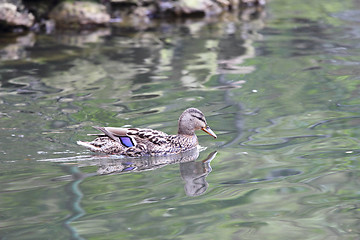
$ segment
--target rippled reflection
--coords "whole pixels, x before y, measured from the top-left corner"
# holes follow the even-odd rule
[[[90,173],[82,174],[78,170],[74,174],[73,178],[77,180],[81,174],[81,178],[90,177],[97,175],[119,174],[132,173],[154,170],[164,167],[170,164],[180,164],[180,172],[181,176],[185,182],[185,191],[188,196],[197,196],[203,194],[208,187],[205,177],[212,171],[210,163],[216,156],[217,152],[215,151],[209,154],[204,160],[196,161],[199,156],[199,150],[197,149],[178,154],[154,157],[132,158],[125,158],[121,156],[105,156],[101,157],[91,156],[50,159],[45,159],[40,161],[46,161],[59,163],[64,162],[72,162],[76,160],[78,168],[89,166],[98,166],[96,173]],[[71,180],[66,176],[54,179],[57,180]]]
[[[199,150],[195,149],[181,154],[172,155],[161,157],[137,158],[139,159],[105,156],[101,157],[91,156],[64,158],[42,160],[42,162],[56,162],[57,164],[73,162],[75,158],[77,162],[76,166],[67,164],[63,165],[65,171],[71,173],[71,175],[53,178],[53,181],[72,181],[66,187],[70,197],[69,204],[72,215],[66,219],[64,223],[73,238],[78,239],[82,239],[79,235],[78,230],[72,226],[72,222],[84,216],[86,212],[81,206],[81,201],[84,195],[81,190],[80,184],[87,178],[103,175],[132,173],[133,174],[145,171],[153,171],[171,164],[179,164],[180,174],[185,183],[184,188],[186,195],[193,197],[201,195],[205,193],[208,187],[206,178],[211,171],[210,163],[216,156],[216,151],[209,154],[204,160],[196,161],[199,156]],[[95,165],[98,169],[93,173],[83,173],[80,169]],[[149,184],[147,187],[151,187]]]

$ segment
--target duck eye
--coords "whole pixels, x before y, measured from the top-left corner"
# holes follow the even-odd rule
[[[194,115],[190,115],[195,118],[196,118],[201,121],[204,122],[205,122],[204,119],[203,119],[200,117]]]

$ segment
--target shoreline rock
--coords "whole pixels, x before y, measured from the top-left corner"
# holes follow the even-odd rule
[[[25,12],[20,12],[17,6],[16,5],[11,3],[6,2],[4,3],[0,3],[0,21],[2,28],[13,28],[22,27],[29,28],[33,25],[35,21],[35,16],[31,13]]]
[[[0,31],[15,31],[27,29],[35,31],[44,31],[49,33],[56,29],[90,29],[121,22],[129,27],[144,28],[153,20],[188,18],[195,17],[199,18],[208,17],[214,18],[219,17],[225,13],[232,13],[236,14],[249,7],[261,12],[266,0],[164,0],[97,0],[102,3],[83,1],[45,0],[32,1],[27,0],[1,0],[5,2],[0,4]]]
[[[94,26],[105,25],[110,22],[110,14],[108,14],[105,6],[104,5],[92,2],[84,2],[77,1],[73,2],[63,2],[56,6],[49,14],[49,18],[55,22],[56,27],[67,28],[89,26]]]

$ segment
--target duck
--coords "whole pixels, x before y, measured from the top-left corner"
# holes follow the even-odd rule
[[[195,131],[201,130],[213,137],[217,139],[217,136],[208,125],[204,115],[198,108],[187,108],[180,116],[178,120],[178,131],[176,135],[170,135],[161,131],[147,128],[133,128],[111,127],[99,127],[95,126],[93,127],[102,133],[87,135],[97,136],[93,141],[89,142],[81,141],[77,141],[77,144],[89,149],[90,151],[112,155],[121,155],[130,157],[153,156],[157,156],[181,153],[195,148],[199,145]]]

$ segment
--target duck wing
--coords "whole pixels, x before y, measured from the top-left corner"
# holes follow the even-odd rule
[[[96,129],[102,131],[104,135],[128,147],[136,146],[138,141],[141,142],[149,142],[160,145],[168,142],[169,135],[163,132],[156,130],[151,129],[131,128],[104,127],[93,127]]]

